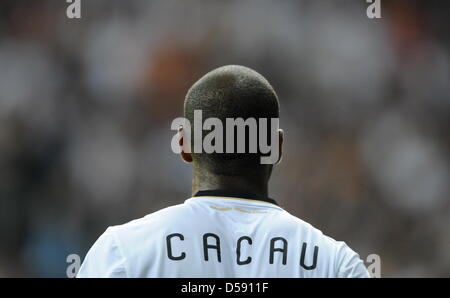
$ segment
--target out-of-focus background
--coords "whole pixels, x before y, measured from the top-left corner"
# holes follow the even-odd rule
[[[81,19],[68,19],[66,15],[67,1],[37,1],[1,0],[0,5],[0,276],[66,276],[66,255],[75,253],[83,256],[107,226],[121,224],[170,205],[180,203],[190,196],[190,167],[171,151],[170,142],[175,132],[170,130],[171,120],[181,115],[184,96],[191,84],[209,70],[227,64],[240,64],[254,68],[271,82],[279,94],[281,105],[281,125],[286,133],[284,162],[274,170],[269,193],[288,211],[312,224],[334,238],[345,241],[365,259],[371,253],[381,256],[381,274],[385,277],[422,277],[450,276],[450,137],[450,34],[448,1],[382,0],[382,19],[367,19],[366,9],[369,4],[362,0],[328,1],[149,1],[129,0],[81,1]]]

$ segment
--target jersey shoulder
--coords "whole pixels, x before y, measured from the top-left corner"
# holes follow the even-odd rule
[[[360,258],[359,254],[354,251],[343,241],[336,240],[331,237],[326,235],[319,229],[284,210],[281,215],[287,223],[289,222],[288,226],[302,234],[302,238],[309,243],[313,243],[327,251],[327,256],[331,259],[333,275],[335,277],[369,277],[369,274],[363,262]]]
[[[107,229],[111,232],[116,234],[120,237],[133,232],[140,233],[151,233],[156,231],[162,229],[168,228],[176,223],[181,224],[184,218],[189,218],[190,211],[190,207],[185,204],[178,204],[176,205],[172,205],[149,214],[148,214],[141,218],[135,219],[123,224],[111,226]]]

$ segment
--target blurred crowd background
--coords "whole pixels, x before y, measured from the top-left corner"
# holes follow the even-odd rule
[[[39,1],[1,0],[0,5],[0,277],[28,276],[66,277],[67,254],[78,254],[83,258],[92,244],[108,226],[124,223],[173,204],[181,203],[190,196],[190,167],[171,151],[170,142],[176,132],[170,130],[171,121],[182,114],[182,105],[186,91],[201,75],[214,68],[227,64],[240,64],[253,68],[265,76],[278,92],[281,105],[281,125],[286,132],[284,162],[274,170],[269,194],[291,213],[309,222],[336,239],[345,241],[364,259],[374,253],[381,257],[381,274],[385,277],[427,277],[450,276],[450,137],[450,1],[382,0],[382,19],[368,19],[366,15],[367,2],[362,0],[328,1],[173,1],[81,0],[81,19],[67,19],[66,14],[67,2],[61,0]]]

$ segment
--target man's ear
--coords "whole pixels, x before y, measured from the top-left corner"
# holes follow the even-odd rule
[[[190,148],[187,147],[190,145],[185,142],[186,139],[185,132],[182,126],[180,126],[178,130],[179,140],[180,152],[180,156],[183,161],[187,163],[191,163],[193,160],[192,155],[190,152]]]
[[[283,154],[283,147],[284,135],[284,131],[281,129],[278,130],[279,138],[279,156],[277,162],[274,164],[277,164],[281,163]]]

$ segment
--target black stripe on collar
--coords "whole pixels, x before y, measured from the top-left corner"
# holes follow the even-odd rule
[[[277,202],[275,200],[268,197],[250,193],[237,192],[225,190],[201,190],[196,193],[193,197],[207,196],[228,197],[241,198],[253,200],[257,200],[274,204],[278,206]]]

